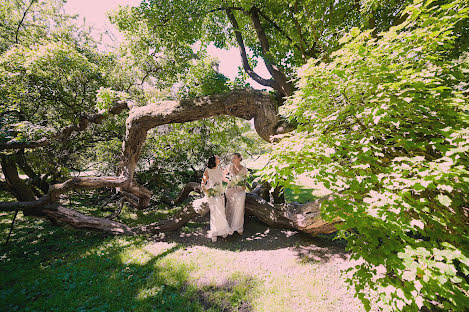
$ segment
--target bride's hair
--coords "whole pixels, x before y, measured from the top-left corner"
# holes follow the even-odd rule
[[[207,167],[211,169],[215,167],[216,167],[216,156],[214,155],[212,155],[208,158]]]
[[[240,157],[240,161],[242,161],[243,160],[241,154],[239,153],[234,153],[231,155],[236,155],[239,159]]]

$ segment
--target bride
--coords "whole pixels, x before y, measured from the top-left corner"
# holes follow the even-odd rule
[[[202,180],[201,187],[207,199],[210,210],[210,227],[209,236],[212,240],[212,242],[216,242],[217,236],[221,236],[225,237],[233,232],[228,224],[225,213],[225,198],[224,198],[222,181],[224,180],[224,176],[223,171],[220,166],[220,161],[219,156],[213,155],[208,158],[207,168],[204,172]]]
[[[243,234],[245,204],[246,193],[245,190],[245,181],[248,174],[246,167],[242,166],[241,163],[242,158],[240,153],[233,153],[231,159],[231,165],[225,170],[225,174],[228,174],[231,178],[226,191],[227,203],[226,211],[228,222],[233,232],[236,231],[241,235]]]

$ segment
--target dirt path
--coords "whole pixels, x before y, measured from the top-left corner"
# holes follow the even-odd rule
[[[346,288],[345,277],[340,275],[340,270],[352,265],[343,242],[332,241],[326,237],[316,238],[294,231],[270,228],[250,216],[246,220],[244,236],[236,234],[225,239],[220,238],[214,244],[206,236],[208,228],[208,217],[196,219],[193,227],[190,231],[176,232],[153,237],[154,242],[146,247],[146,251],[156,255],[178,245],[184,246],[167,257],[172,261],[186,264],[191,267],[190,280],[201,289],[205,287],[218,288],[232,287],[238,283],[247,282],[252,291],[251,300],[240,306],[239,311],[363,311],[361,303],[352,295],[352,291]]]

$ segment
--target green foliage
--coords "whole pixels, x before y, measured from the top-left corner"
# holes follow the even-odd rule
[[[367,28],[375,27],[379,30],[387,30],[396,20],[399,12],[408,1],[387,0],[369,4],[373,1],[357,1],[353,0],[341,1],[329,0],[325,1],[313,0],[298,1],[282,0],[257,1],[249,0],[205,0],[187,1],[183,0],[165,1],[145,0],[137,7],[121,7],[111,15],[111,19],[125,35],[128,41],[126,47],[141,65],[159,70],[151,72],[158,81],[176,81],[176,76],[185,74],[192,65],[191,61],[194,57],[193,47],[196,42],[206,46],[212,42],[217,48],[228,48],[237,45],[234,33],[224,8],[232,8],[244,40],[244,44],[253,54],[253,58],[262,57],[264,61],[278,66],[288,77],[293,78],[295,73],[295,67],[305,64],[307,58],[312,56],[325,58],[340,46],[338,40],[344,32],[355,26]],[[254,5],[259,11],[262,26],[268,40],[270,49],[268,53],[263,52],[249,13]]]
[[[102,234],[71,230],[66,228],[53,226],[44,220],[25,218],[20,215],[17,221],[14,235],[8,246],[2,245],[0,249],[0,261],[2,268],[0,275],[3,282],[0,287],[0,310],[5,311],[47,310],[74,311],[148,311],[152,310],[163,311],[218,311],[217,303],[212,303],[208,309],[199,300],[197,287],[188,284],[188,277],[191,267],[184,263],[177,263],[166,258],[181,247],[176,245],[154,255],[146,251],[147,241],[142,237],[103,237]],[[0,232],[4,238],[12,215],[3,212],[0,215]]]
[[[469,266],[468,251],[467,213],[469,186],[469,137],[468,100],[469,56],[467,52],[457,54],[463,33],[459,33],[462,23],[467,25],[468,7],[466,1],[416,1],[402,12],[406,21],[374,37],[371,30],[364,31],[354,28],[340,40],[344,46],[332,54],[329,64],[312,58],[299,72],[299,90],[281,109],[289,119],[298,123],[297,130],[285,136],[281,142],[273,145],[272,160],[263,172],[274,183],[291,184],[298,174],[309,172],[317,182],[321,182],[336,195],[322,205],[322,217],[329,221],[339,218],[344,222],[338,227],[342,237],[346,238],[354,259],[364,259],[363,263],[353,268],[354,276],[348,281],[354,284],[359,297],[369,309],[369,298],[377,291],[383,309],[416,311],[423,307],[466,312],[469,307],[467,299]]]
[[[124,58],[115,53],[103,53],[98,51],[97,45],[86,28],[77,26],[73,22],[73,18],[63,13],[63,1],[57,0],[49,1],[4,1],[0,7],[1,24],[0,53],[0,132],[0,141],[17,141],[24,142],[41,139],[61,130],[65,127],[78,123],[80,116],[95,113],[100,109],[107,108],[115,97],[125,98],[125,94],[119,91],[125,90],[138,102],[143,92],[133,86],[139,76],[122,64],[128,64]],[[91,125],[86,132],[75,133],[64,142],[58,141],[44,148],[24,151],[25,161],[39,176],[46,176],[49,182],[60,180],[62,174],[88,169],[91,158],[98,151],[92,147],[113,138],[121,138],[125,129],[125,119],[120,115],[106,120],[99,126]],[[18,42],[15,41],[17,28],[24,14],[24,19],[18,31]]]
[[[218,62],[212,58],[208,57],[198,61],[197,61],[195,65],[191,66],[186,74],[182,77],[183,87],[179,92],[181,97],[188,97],[190,98],[207,95],[223,93],[229,90],[227,83],[229,79],[214,69],[218,66]]]
[[[72,46],[64,43],[49,43],[49,44],[32,47],[17,46],[12,48],[0,56],[0,107],[4,110],[12,109],[18,113],[10,112],[11,121],[28,122],[38,129],[44,128],[57,129],[76,121],[81,112],[89,110],[95,102],[96,91],[102,79],[97,65],[91,61]],[[22,130],[33,131],[31,127],[15,128],[19,135],[18,139],[35,139],[34,135],[29,134]],[[38,133],[35,137],[42,135],[42,133]]]
[[[0,54],[17,44],[28,46],[64,39],[66,40],[81,41],[83,33],[79,32],[75,32],[77,27],[69,23],[73,16],[64,14],[63,7],[65,0],[48,0],[44,1],[32,0],[3,0],[0,6]]]
[[[101,87],[97,92],[96,96],[97,96],[96,106],[98,110],[108,110],[115,102],[115,101],[119,99],[122,100],[128,99],[128,94],[124,92],[115,91],[110,88],[105,88]]]
[[[229,161],[232,152],[239,152],[247,156],[247,152],[255,154],[263,151],[264,144],[246,121],[232,117],[219,116],[189,123],[167,125],[153,129],[149,134],[145,144],[138,164],[140,169],[138,175],[139,181],[154,191],[156,197],[169,190],[175,191],[173,185],[181,186],[190,181],[200,182],[202,172],[210,155],[217,154],[221,157],[228,156],[225,161]]]

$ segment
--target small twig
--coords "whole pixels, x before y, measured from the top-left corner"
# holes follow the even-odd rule
[[[105,208],[110,202],[119,196],[120,196],[120,193],[119,192],[115,194],[110,198],[102,205],[101,210]]]
[[[18,213],[18,210],[15,210],[15,213],[11,224],[9,233],[5,243],[6,246],[8,243],[13,230],[15,221]]]
[[[104,218],[111,220],[115,219],[115,218],[121,214],[124,202],[124,200],[122,197],[119,202],[119,205],[117,210],[110,215]]]

